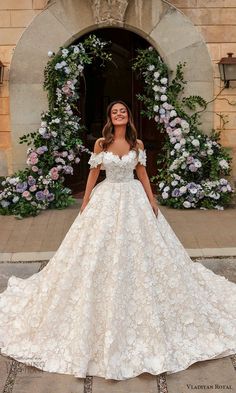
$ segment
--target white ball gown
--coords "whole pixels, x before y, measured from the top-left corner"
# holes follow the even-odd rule
[[[73,375],[77,377],[98,376],[108,379],[124,380],[146,372],[156,375],[164,372],[171,374],[187,368],[195,362],[223,357],[236,353],[236,285],[225,278],[217,275],[199,263],[192,261],[160,210],[156,218],[141,182],[133,177],[136,164],[146,165],[146,150],[139,149],[138,154],[133,150],[121,157],[111,152],[92,153],[89,162],[91,168],[101,164],[101,169],[106,170],[106,178],[93,188],[89,201],[82,213],[78,214],[57,251],[42,270],[25,279],[13,276],[9,278],[6,290],[0,296],[0,341],[1,353],[24,363],[46,371]]]

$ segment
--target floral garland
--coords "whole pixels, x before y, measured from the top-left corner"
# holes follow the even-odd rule
[[[138,54],[134,61],[133,70],[139,70],[145,84],[144,93],[137,98],[144,102],[145,109],[141,112],[150,119],[154,119],[157,124],[158,130],[166,135],[161,157],[156,162],[163,167],[158,169],[158,174],[152,177],[151,181],[157,184],[157,198],[161,204],[177,208],[197,208],[204,209],[213,208],[221,210],[230,202],[233,190],[228,180],[223,177],[230,174],[231,169],[230,164],[232,160],[227,150],[219,144],[220,133],[213,130],[210,136],[205,135],[199,127],[200,123],[198,111],[193,112],[197,105],[206,108],[207,102],[199,96],[190,96],[179,99],[179,94],[183,92],[184,88],[183,68],[186,63],[178,63],[176,74],[171,83],[168,81],[169,69],[152,46],[144,50],[138,50]]]
[[[24,170],[20,170],[11,176],[7,176],[0,184],[4,187],[0,191],[0,215],[13,214],[17,218],[37,215],[42,210],[49,208],[63,209],[76,201],[71,195],[71,190],[63,185],[64,179],[64,174],[73,174],[73,164],[79,164],[81,152],[92,153],[82,143],[79,134],[84,127],[80,124],[80,117],[73,114],[73,107],[76,111],[76,103],[79,98],[80,79],[83,75],[84,66],[91,63],[96,58],[100,58],[102,67],[111,57],[104,48],[107,43],[101,41],[94,35],[90,35],[84,42],[67,48],[61,47],[59,53],[55,54],[51,51],[47,52],[50,59],[44,71],[44,88],[47,92],[49,104],[49,110],[41,114],[41,124],[37,132],[27,134],[20,137],[20,142],[34,147],[27,148],[27,162],[28,167]]]

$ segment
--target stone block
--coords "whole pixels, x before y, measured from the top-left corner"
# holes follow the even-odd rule
[[[94,26],[96,28],[91,6],[90,2],[86,0],[70,0],[70,2],[66,2],[63,0],[59,0],[56,2],[52,2],[47,9],[56,19],[70,34],[67,44],[69,44],[80,36],[82,31],[84,34],[88,30],[88,26]],[[66,40],[63,41],[66,42]]]
[[[167,54],[166,60],[171,70],[175,70],[178,63],[181,62],[186,62],[186,65],[184,69],[184,76],[186,81],[197,82],[195,81],[213,83],[213,73],[212,64],[206,45],[202,42],[200,42],[179,50],[168,55]]]
[[[0,97],[9,97],[9,85],[8,81],[3,81],[3,83],[0,87]]]
[[[31,23],[33,19],[37,14],[37,12],[33,10],[15,10],[11,12],[11,26],[14,27],[26,27]]]
[[[148,0],[144,2],[129,2],[127,8],[125,15],[124,25],[133,30],[135,28],[140,29],[140,32],[151,32],[153,29],[159,22],[163,14],[171,6],[168,6],[160,0]]]
[[[6,155],[4,149],[1,148],[1,144],[0,147],[0,176],[7,176],[8,174],[8,164]],[[0,139],[1,137],[1,132],[0,134]]]
[[[222,115],[227,116],[227,123],[225,125],[225,129],[228,130],[233,130],[235,134],[235,143],[236,141],[236,112],[232,113],[233,112],[221,112]]]
[[[192,8],[197,6],[197,0],[170,0],[172,1],[168,1],[172,4],[177,7],[182,8]]]
[[[23,33],[25,29],[23,28],[15,28],[9,27],[11,28],[7,28],[1,29],[0,41],[0,45],[14,45],[16,44]]]
[[[219,45],[218,44],[208,43],[207,46],[209,52],[212,60],[215,61],[220,61],[221,57],[221,49]]]
[[[49,1],[47,0],[33,0],[33,9],[41,10],[44,9]]]
[[[121,392],[128,393],[144,393],[142,392],[151,393],[157,393],[157,383],[156,376],[152,375],[148,373],[143,373],[135,378],[131,378],[127,380],[115,381],[117,380],[105,380],[104,378],[96,377],[93,378],[93,393],[106,393],[104,392],[115,393]]]
[[[193,9],[195,8],[188,9],[184,9],[183,11],[186,16],[196,25],[205,25],[203,26],[212,25],[235,25],[236,15],[236,2],[235,4],[235,8],[203,8]]]
[[[167,12],[163,15],[160,21],[156,26],[150,33],[151,38],[158,44],[158,50],[160,51],[160,55],[166,57],[170,54],[197,44],[201,43],[202,38],[198,32],[193,26],[192,22],[187,18],[183,16],[180,12],[173,8],[169,8]]]
[[[220,49],[220,58],[225,57],[227,57],[227,53],[232,52],[234,53],[234,58],[236,55],[236,43],[232,42],[230,43],[222,43],[219,45]]]
[[[235,7],[235,0],[201,0],[197,0],[197,7],[202,8],[200,7],[212,8],[217,7],[215,8],[222,7]]]
[[[8,114],[6,115],[0,115],[0,131],[9,131],[11,130],[10,123],[10,118]]]
[[[226,147],[236,147],[236,130],[222,130],[221,134],[221,138],[222,144]]]
[[[224,100],[217,100],[216,98],[215,105],[215,111],[226,112],[234,112],[235,115],[236,109],[236,96],[229,96],[225,95],[224,98]]]
[[[209,43],[213,42],[214,43],[218,42],[219,44],[222,43],[235,43],[236,41],[236,26],[231,26],[230,29],[228,25],[222,26],[223,25],[219,25],[217,26],[197,26],[197,28],[202,34],[205,39],[206,42]]]
[[[10,100],[11,123],[13,125],[18,124],[25,125],[27,129],[31,128],[31,124],[38,124],[38,127],[41,119],[41,112],[48,109],[48,105],[46,96],[46,92],[42,89],[42,85],[38,84],[15,84],[11,85],[10,92],[11,102]],[[12,126],[13,132],[14,130]]]
[[[0,96],[0,115],[5,114],[9,114],[9,98],[1,98]]]
[[[36,16],[33,21],[26,30],[22,38],[16,47],[12,60],[10,74],[11,84],[20,83],[30,84],[31,83],[39,83],[43,84],[44,78],[43,72],[48,60],[48,51],[51,50],[57,52],[60,46],[72,36],[61,23],[54,17],[52,13],[46,10]],[[51,34],[47,34],[49,30]],[[34,50],[37,46],[37,51]]]
[[[32,7],[32,0],[0,0],[0,9],[5,9],[9,10],[14,9],[31,9]]]
[[[231,385],[233,387],[228,391],[234,391],[236,384],[236,378],[234,369],[231,361],[229,357],[220,359],[198,362],[192,365],[186,370],[179,372],[173,374],[167,375],[167,381],[168,393],[188,393],[194,389],[194,386],[200,385],[205,386],[205,388],[199,389],[196,388],[198,392],[207,390],[210,393],[217,391],[218,393],[222,393],[226,391],[226,387],[221,389],[219,386],[223,385],[227,386]],[[211,385],[212,388],[206,387]]]
[[[4,149],[5,148],[10,147],[11,141],[11,133],[9,131],[3,132],[1,130],[0,135],[0,147]]]
[[[0,11],[0,24],[1,28],[4,27],[9,27],[10,25],[10,11]]]
[[[8,46],[0,46],[0,58],[3,63],[3,64],[8,63],[12,62],[11,61],[15,46],[11,46],[7,45]]]

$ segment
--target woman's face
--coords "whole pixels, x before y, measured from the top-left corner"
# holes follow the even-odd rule
[[[119,125],[126,125],[128,122],[129,121],[128,112],[126,108],[123,104],[119,103],[115,104],[114,104],[111,109],[110,115],[112,123],[114,126]]]

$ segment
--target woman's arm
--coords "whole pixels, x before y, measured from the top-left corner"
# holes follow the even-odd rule
[[[87,179],[85,191],[81,207],[80,212],[82,212],[89,201],[90,196],[91,192],[95,185],[98,177],[99,175],[101,165],[100,163],[97,167],[93,168],[91,168]],[[100,138],[96,140],[94,147],[94,153],[98,154],[99,153],[103,150],[102,149],[99,144],[99,142],[101,138]]]
[[[157,205],[156,200],[153,194],[151,187],[149,178],[145,166],[139,163],[138,163],[135,168],[136,170],[137,176],[140,181],[141,182],[149,200],[151,205],[153,209],[155,214],[157,215],[158,208]],[[143,151],[144,149],[144,145],[142,141],[140,140],[138,140],[139,146]]]

